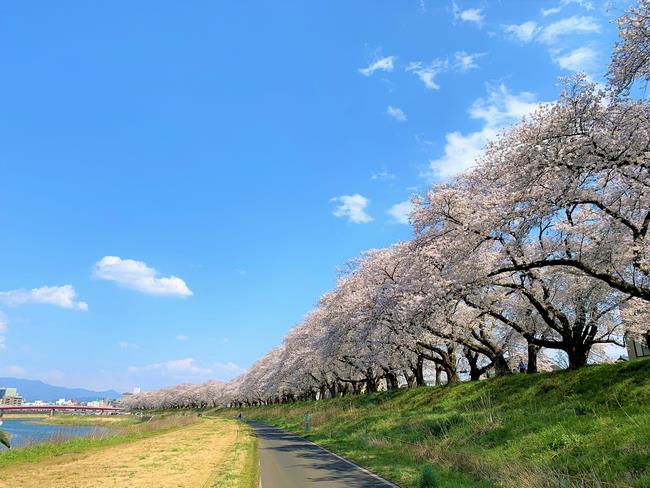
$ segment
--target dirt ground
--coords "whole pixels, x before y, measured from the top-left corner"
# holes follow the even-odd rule
[[[145,439],[90,451],[82,454],[72,454],[25,465],[19,465],[0,470],[0,487],[98,487],[133,488],[199,487],[209,485],[217,477],[220,466],[236,442],[241,427],[235,422],[222,419],[204,419],[184,428]]]

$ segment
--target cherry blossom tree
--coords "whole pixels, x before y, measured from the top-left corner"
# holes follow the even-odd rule
[[[637,5],[630,7],[623,16],[615,20],[618,26],[620,39],[614,49],[608,75],[612,86],[619,92],[627,91],[636,80],[641,80],[646,83],[650,77],[650,0],[639,0]]]

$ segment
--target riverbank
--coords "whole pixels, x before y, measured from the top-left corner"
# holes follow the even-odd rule
[[[0,453],[0,471],[3,467],[35,462],[52,457],[70,454],[78,454],[96,448],[112,446],[141,439],[183,427],[197,421],[196,415],[189,413],[185,415],[172,414],[153,417],[140,417],[139,423],[114,429],[110,433],[92,434],[87,436],[70,438],[52,438],[47,442],[37,443],[24,447],[14,448]]]
[[[211,486],[245,488],[256,486],[257,480],[255,441],[248,428],[240,422],[226,419],[202,418],[192,415],[167,415],[125,428],[122,433],[97,439],[82,438],[55,444],[41,444],[0,454],[0,479],[11,479],[11,487],[78,486],[144,487]],[[24,464],[29,462],[29,470]]]
[[[2,420],[11,420],[18,419],[40,424],[53,425],[86,426],[119,427],[138,424],[140,421],[140,417],[133,415],[78,415],[68,414],[51,416],[39,413],[8,413],[3,415]]]
[[[440,488],[475,488],[495,485],[514,488],[577,487],[641,488],[650,486],[650,360],[640,360],[622,364],[590,366],[580,370],[530,375],[516,375],[479,382],[468,382],[445,387],[427,387],[292,404],[221,410],[221,415],[234,416],[242,412],[244,417],[283,428],[303,436],[405,487],[417,487],[421,471],[428,466],[432,468]],[[305,417],[310,414],[310,432],[305,432]]]
[[[51,425],[91,426],[118,428],[137,424],[141,422],[141,418],[133,415],[57,415],[55,416],[46,416],[38,418],[35,422]]]

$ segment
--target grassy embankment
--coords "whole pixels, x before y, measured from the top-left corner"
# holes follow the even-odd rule
[[[222,418],[200,418],[194,415],[178,415],[170,414],[138,425],[126,427],[127,433],[99,439],[79,439],[58,444],[49,444],[29,447],[0,455],[0,479],[10,479],[12,487],[72,486],[155,487],[197,487],[201,486],[243,488],[257,487],[258,481],[256,440],[245,424]],[[18,458],[3,460],[15,453]],[[157,427],[143,428],[158,423]]]
[[[484,487],[496,485],[517,488],[536,487],[650,487],[650,359],[621,364],[590,366],[578,371],[530,375],[516,375],[479,382],[457,384],[449,387],[429,387],[286,405],[276,405],[243,409],[242,415],[304,435],[304,415],[311,415],[311,431],[306,437],[405,487],[418,487],[421,472],[427,465],[432,467],[440,487]],[[229,410],[221,413],[236,415],[239,410]]]

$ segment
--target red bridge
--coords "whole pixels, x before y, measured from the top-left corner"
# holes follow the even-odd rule
[[[49,412],[60,411],[86,411],[108,413],[118,413],[125,412],[125,410],[120,408],[107,406],[103,407],[99,407],[75,405],[0,405],[0,415],[5,412],[18,412],[41,411]]]

